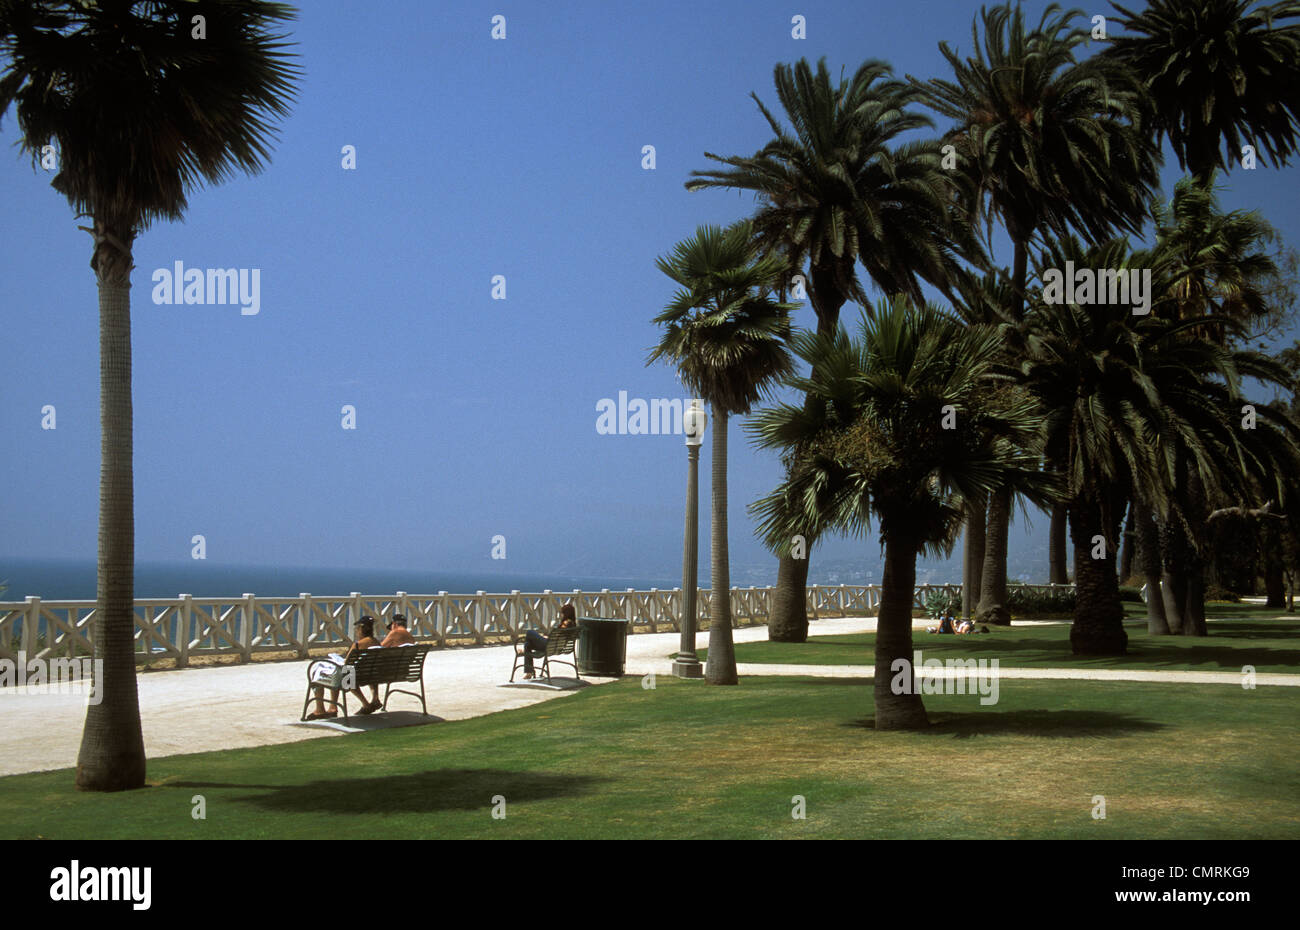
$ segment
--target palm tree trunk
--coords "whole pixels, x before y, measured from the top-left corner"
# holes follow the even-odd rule
[[[973,618],[980,600],[982,576],[986,544],[987,496],[982,494],[967,502],[963,567],[963,591],[962,614],[963,618]]]
[[[1185,571],[1180,567],[1170,567],[1167,555],[1162,573],[1161,587],[1167,624],[1171,633],[1176,635],[1182,633],[1185,625],[1188,579]]]
[[[1282,609],[1286,607],[1286,596],[1283,563],[1275,548],[1268,548],[1264,554],[1264,585],[1267,598],[1265,607]]]
[[[1206,564],[1201,546],[1195,538],[1188,539],[1186,564],[1188,578],[1182,635],[1193,636],[1206,636],[1207,632],[1205,613],[1205,584]],[[1198,530],[1203,539],[1208,530],[1205,519],[1208,512],[1203,484],[1197,471],[1189,467],[1186,485],[1186,504],[1191,525]]]
[[[711,597],[708,653],[704,678],[711,684],[732,685],[738,684],[733,638],[730,593],[727,506],[727,446],[728,412],[713,404],[714,428],[712,442],[712,492],[711,551]]]
[[[1205,609],[1205,573],[1203,564],[1199,563],[1189,567],[1185,613],[1182,634],[1186,636],[1207,636]]]
[[[1077,655],[1121,655],[1126,653],[1127,635],[1123,627],[1124,612],[1118,585],[1115,551],[1119,528],[1118,519],[1110,526],[1105,525],[1100,495],[1085,490],[1069,506],[1069,520],[1075,558],[1076,605],[1070,639],[1073,653]],[[1099,534],[1105,536],[1104,558],[1093,558],[1093,538]]]
[[[1128,581],[1133,573],[1135,558],[1136,537],[1135,524],[1135,505],[1130,502],[1123,532],[1119,573],[1119,579],[1121,585]]]
[[[804,558],[796,559],[789,555],[780,556],[777,583],[774,593],[772,610],[768,626],[769,641],[797,643],[807,642],[808,628],[806,588],[809,565],[808,552],[805,548]],[[806,544],[811,547],[811,539]]]
[[[1146,604],[1149,635],[1168,635],[1170,631],[1166,617],[1161,582],[1161,558],[1158,534],[1151,508],[1140,500],[1134,500],[1135,531],[1137,535],[1137,558],[1147,585],[1147,597]]]
[[[95,221],[97,242],[93,264],[97,274],[100,327],[100,368],[101,462],[97,568],[97,600],[93,637],[96,665],[94,691],[98,703],[89,703],[77,763],[75,780],[78,789],[112,791],[143,787],[146,767],[136,683],[133,596],[134,540],[133,505],[133,415],[131,390],[130,253],[122,254],[102,239],[103,225]],[[127,231],[115,228],[116,237],[129,249],[132,237]]]
[[[1007,603],[1007,572],[1008,536],[1012,495],[1008,489],[990,494],[985,554],[977,616],[981,622],[1000,625],[1010,625],[1011,619]],[[1009,229],[1013,242],[1013,289],[1011,311],[1012,319],[1018,323],[1023,319],[1027,278],[1028,249],[1026,239],[1019,230]]]
[[[912,610],[919,546],[902,534],[889,534],[885,548],[881,600],[879,605],[875,649],[873,694],[876,730],[926,729],[929,725],[919,688],[918,669],[913,668]],[[899,672],[894,663],[899,660],[906,663],[902,668],[910,670],[910,689],[904,689],[904,693],[895,693]]]
[[[1052,507],[1050,517],[1049,540],[1049,579],[1051,584],[1068,584],[1067,530],[1068,526],[1067,509],[1065,504],[1059,503]]]
[[[787,555],[779,557],[777,580],[769,620],[769,641],[790,642],[806,642],[808,625],[807,608],[807,580],[810,571],[811,549],[814,540],[810,536],[806,541],[805,558],[797,560]],[[817,333],[833,335],[838,326],[838,316],[846,298],[834,284],[834,276],[828,268],[812,265],[809,270],[809,297],[818,321]],[[805,396],[805,408],[809,402]]]
[[[986,537],[985,557],[982,570],[981,593],[976,616],[980,622],[1002,625],[1010,624],[1011,620],[1007,602],[1007,549],[1011,502],[1011,491],[1003,489],[990,494]]]

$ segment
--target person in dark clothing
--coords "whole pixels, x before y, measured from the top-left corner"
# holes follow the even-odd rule
[[[530,630],[525,633],[524,652],[524,670],[523,679],[528,680],[535,678],[533,661],[534,657],[544,657],[549,639],[536,630]],[[565,604],[561,607],[559,624],[554,629],[564,629],[576,625],[576,612],[572,604]]]

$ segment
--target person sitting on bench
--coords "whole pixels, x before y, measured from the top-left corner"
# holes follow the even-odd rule
[[[415,641],[412,635],[408,632],[406,618],[400,614],[394,614],[386,627],[388,631],[383,641],[377,645],[384,647],[391,647],[407,645],[413,645]],[[383,707],[383,702],[379,697],[377,685],[371,685],[371,700],[367,704],[363,699],[363,705],[357,714],[369,714],[375,710]]]
[[[345,662],[357,652],[381,645],[374,637],[374,619],[369,616],[363,616],[354,624],[354,629],[360,631],[361,635],[351,646],[345,657]],[[330,687],[333,710],[325,711],[323,695],[325,685],[315,685],[314,689],[316,704],[316,710],[306,718],[310,720],[322,719],[338,717],[337,707],[339,691],[338,687]],[[354,694],[362,706],[358,713],[362,715],[372,713],[383,704],[377,700],[377,688],[374,700],[367,702],[361,691],[355,688],[349,693]]]
[[[541,657],[545,655],[549,639],[536,630],[528,630],[525,635],[524,654],[524,669],[523,680],[530,680],[535,678],[533,661],[534,657]],[[561,608],[559,625],[555,628],[560,629],[568,628],[576,625],[576,614],[575,609],[571,603],[566,603]]]
[[[390,647],[414,644],[414,639],[407,629],[407,620],[402,614],[394,614],[387,626],[388,631],[386,636],[380,645],[384,647]]]

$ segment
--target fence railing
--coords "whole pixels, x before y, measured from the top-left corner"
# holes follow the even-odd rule
[[[195,656],[233,656],[246,663],[255,653],[291,652],[305,658],[311,649],[348,642],[354,621],[367,613],[381,622],[396,612],[405,616],[414,639],[439,645],[486,642],[489,637],[513,637],[530,628],[546,629],[554,623],[563,604],[572,603],[578,615],[628,619],[632,633],[678,631],[683,601],[681,588],[647,590],[495,593],[416,595],[405,593],[378,595],[272,597],[206,598],[185,594],[169,599],[141,599],[134,602],[136,648],[139,653],[173,660],[182,668]],[[29,596],[23,602],[0,602],[0,658],[15,659],[20,651],[30,658],[92,656],[96,602],[92,600],[49,600]],[[881,591],[878,585],[809,585],[805,592],[810,619],[870,615],[878,609]],[[732,611],[735,621],[764,622],[770,614],[774,587],[732,588]],[[961,585],[922,585],[915,587],[913,608],[924,610],[927,597],[936,590],[960,595]],[[709,620],[709,589],[698,589],[697,619]],[[1073,586],[1023,585],[1023,589],[1049,591]]]

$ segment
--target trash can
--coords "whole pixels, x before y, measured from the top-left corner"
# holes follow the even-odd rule
[[[623,675],[625,664],[628,621],[622,619],[581,617],[576,619],[579,629],[578,656],[578,666],[580,674],[602,677],[618,677]]]

